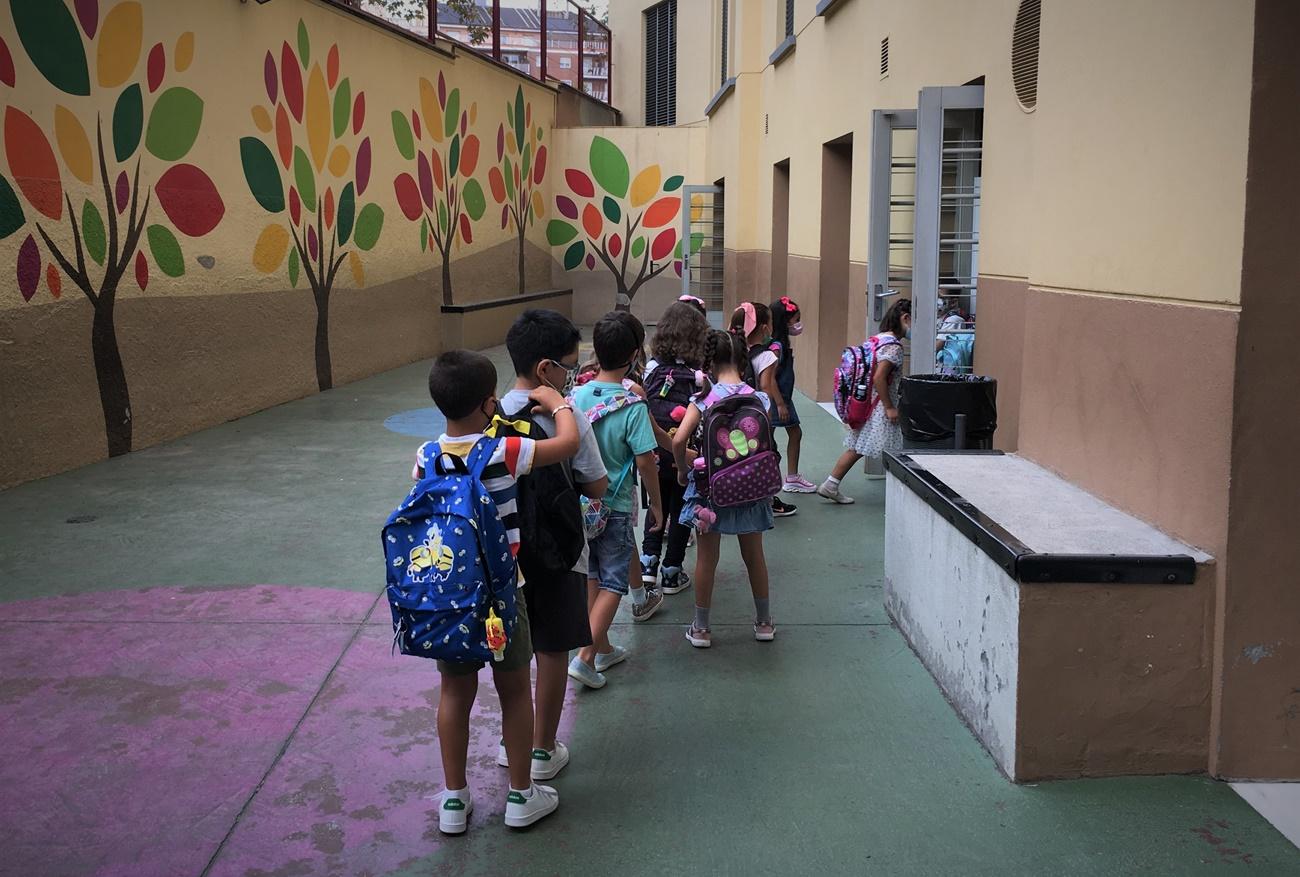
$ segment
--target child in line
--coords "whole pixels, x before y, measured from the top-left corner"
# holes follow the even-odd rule
[[[598,651],[614,652],[608,641],[608,630],[623,596],[631,593],[633,622],[647,621],[662,604],[662,594],[646,590],[639,581],[630,588],[630,569],[634,552],[632,471],[638,471],[649,497],[648,528],[662,527],[663,513],[653,450],[658,446],[646,404],[622,385],[635,362],[641,341],[627,317],[612,312],[601,319],[593,330],[593,345],[601,370],[572,394],[575,406],[593,421],[593,428],[611,484],[602,501],[609,511],[603,532],[590,542],[588,602],[593,645],[580,650],[569,664],[568,675],[590,688],[602,688],[607,680],[593,665]]]
[[[775,631],[770,612],[768,571],[763,550],[763,532],[773,527],[773,513],[769,500],[759,500],[742,505],[712,508],[714,519],[707,532],[698,533],[696,569],[696,595],[694,615],[685,637],[695,648],[709,648],[711,644],[710,615],[712,595],[723,535],[738,536],[741,555],[747,570],[755,608],[754,636],[757,641],[774,641]],[[748,360],[748,350],[742,335],[713,330],[705,341],[705,370],[714,382],[709,392],[692,401],[674,438],[674,450],[679,482],[686,490],[682,521],[695,524],[705,503],[701,502],[694,477],[687,478],[692,469],[688,444],[710,407],[731,396],[754,393],[741,376]],[[766,394],[759,392],[758,396],[768,411],[772,406]]]
[[[510,784],[504,820],[508,827],[527,827],[558,808],[558,793],[553,788],[531,782],[533,718],[530,678],[532,651],[526,596],[521,591],[516,598],[517,622],[501,661],[492,663],[493,677],[502,711],[502,737],[510,763]],[[571,458],[579,449],[579,432],[573,408],[556,389],[544,385],[533,388],[527,396],[555,421],[555,437],[539,441],[518,437],[500,439],[481,479],[496,506],[514,555],[518,556],[519,540],[516,479],[529,473],[534,466],[550,465]],[[484,433],[497,409],[496,370],[489,358],[471,351],[453,350],[441,354],[430,369],[428,384],[432,400],[447,419],[446,432],[435,442],[441,453],[467,459],[476,445],[486,439]],[[439,829],[448,834],[464,833],[474,804],[467,786],[466,767],[471,711],[476,697],[481,663],[439,661],[440,689],[437,726],[445,783],[439,814]],[[420,447],[412,477],[423,479],[436,444],[430,441]]]
[[[770,399],[776,414],[776,422],[785,423],[790,416],[790,410],[776,380],[779,352],[772,335],[772,311],[766,304],[754,302],[743,302],[733,313],[730,325],[731,332],[741,336],[748,346],[753,388],[764,393]],[[797,506],[785,502],[778,496],[771,500],[774,517],[789,517],[797,513]]]
[[[776,385],[788,411],[788,415],[773,422],[773,427],[785,427],[788,439],[785,458],[788,473],[784,480],[783,490],[788,493],[814,493],[817,487],[800,474],[800,462],[802,431],[793,396],[795,388],[794,354],[791,339],[802,333],[801,313],[798,304],[786,295],[771,304],[773,344],[779,346],[776,374]]]
[[[869,391],[877,401],[865,425],[857,429],[850,429],[844,441],[845,450],[838,459],[830,475],[817,489],[817,494],[838,504],[851,504],[855,500],[840,491],[840,481],[863,456],[879,460],[885,451],[895,451],[902,448],[903,442],[898,410],[903,358],[902,339],[909,337],[912,324],[910,299],[898,299],[887,311],[880,325],[881,331],[873,339],[875,350]]]
[[[671,444],[691,399],[701,391],[698,372],[703,363],[703,347],[709,328],[707,321],[693,304],[679,300],[668,307],[657,324],[651,357],[646,366],[644,384],[651,415],[668,440],[668,448],[656,452],[659,485],[667,525],[654,531],[647,526],[642,543],[640,562],[642,582],[653,585],[657,580],[663,595],[678,594],[690,586],[690,576],[682,569],[691,530],[679,521],[685,489],[679,483]]]
[[[539,576],[529,567],[527,546],[520,561],[525,573],[524,595],[530,609],[530,632],[537,665],[532,760],[533,780],[551,780],[570,762],[568,747],[556,739],[568,678],[569,651],[592,645],[587,602],[588,547],[584,539],[580,558],[567,575],[550,572]],[[516,373],[515,386],[501,398],[500,407],[506,419],[517,419],[532,411],[531,393],[543,386],[567,394],[578,367],[578,352],[581,333],[566,316],[550,309],[525,310],[508,332],[506,342]],[[579,448],[566,475],[581,494],[595,499],[603,496],[609,484],[594,432],[586,417],[578,417]],[[553,437],[558,433],[554,419],[543,412],[532,414],[532,419],[546,436]],[[509,766],[508,752],[501,746],[497,757],[500,766]],[[597,670],[603,670],[600,654],[596,659]]]

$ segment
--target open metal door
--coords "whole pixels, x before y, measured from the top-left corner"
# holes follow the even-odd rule
[[[912,292],[914,263],[913,248],[915,218],[917,110],[875,110],[873,114],[871,160],[871,181],[869,211],[868,294],[870,299],[866,335],[873,335],[890,301],[897,297],[910,297]]]
[[[724,200],[722,186],[687,185],[682,188],[683,205],[681,235],[683,257],[682,274],[682,293],[696,296],[704,301],[710,323],[717,327],[721,327],[724,284]]]

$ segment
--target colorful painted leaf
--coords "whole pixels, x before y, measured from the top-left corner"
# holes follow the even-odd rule
[[[533,185],[540,185],[544,178],[547,161],[547,150],[545,146],[540,146],[537,151],[533,169]]]
[[[594,204],[587,204],[582,215],[583,228],[587,235],[593,239],[599,239],[603,226],[603,222],[601,214]]]
[[[258,129],[264,133],[271,133],[274,128],[274,124],[266,108],[259,104],[251,108],[251,115],[255,125]]]
[[[460,94],[459,89],[454,89],[448,96],[446,103],[444,133],[446,137],[450,137],[455,133],[460,114]]]
[[[438,222],[440,234],[445,237],[448,227],[448,214],[445,202],[441,201],[438,204]]]
[[[335,93],[333,103],[333,133],[335,138],[341,137],[347,129],[352,105],[350,79],[345,78],[339,84]]]
[[[651,257],[652,261],[658,261],[664,259],[672,253],[677,236],[676,229],[670,228],[661,232],[655,238],[651,250]]]
[[[682,259],[682,241],[678,240],[673,251],[673,259]]]
[[[525,185],[529,178],[531,169],[532,149],[531,143],[525,145],[521,157],[520,167],[521,169],[521,178]]]
[[[630,254],[632,258],[640,258],[646,247],[646,239],[643,237],[638,237],[633,242],[629,250]]]
[[[683,264],[681,260],[677,261],[674,261],[673,266],[674,273],[678,276],[682,276],[682,270]]]
[[[391,115],[392,125],[395,144],[402,157],[407,160],[413,160],[415,156],[415,148],[413,134],[408,120],[404,113],[394,110]]]
[[[461,137],[463,138],[467,136],[468,130],[468,124],[469,114],[463,111],[462,110],[459,129]],[[471,104],[471,109],[476,112],[477,103]]]
[[[361,259],[355,251],[350,251],[348,254],[349,267],[354,281],[357,287],[364,287],[365,283],[365,277],[363,265]]]
[[[240,140],[241,162],[245,178],[251,192],[261,207],[268,212],[277,213],[285,208],[284,188],[275,159],[268,147],[260,139],[253,137],[245,137]]]
[[[589,153],[589,163],[596,181],[608,193],[618,198],[623,198],[627,193],[629,181],[629,169],[627,161],[621,150],[613,143],[604,137],[593,137]]]
[[[336,233],[340,246],[346,244],[352,233],[355,217],[355,190],[352,183],[348,183],[344,188],[339,198]]]
[[[575,169],[567,169],[565,173],[565,179],[568,186],[572,192],[580,197],[587,198],[594,197],[595,191],[591,180],[586,174],[579,170]]]
[[[150,251],[155,265],[168,277],[178,277],[184,274],[185,268],[181,246],[173,233],[163,225],[154,224],[147,227],[146,234]]]
[[[684,181],[684,177],[680,175],[673,175],[663,182],[663,192],[671,192],[675,191],[681,187]]]
[[[421,151],[417,156],[417,166],[418,186],[420,198],[426,207],[433,208],[434,186],[431,168],[428,157]]]
[[[691,240],[690,253],[693,255],[697,253],[701,250],[705,237],[704,233],[698,232],[696,233],[692,233]]]
[[[659,228],[672,222],[680,214],[681,198],[673,196],[663,198],[653,203],[644,214],[643,225],[647,228]]]
[[[358,135],[364,123],[366,105],[364,92],[359,92],[354,100],[352,114],[352,131],[354,135]]]
[[[458,134],[453,136],[448,150],[447,169],[448,179],[453,179],[457,176],[459,167],[460,151],[460,136]]]
[[[554,219],[547,223],[546,234],[548,242],[551,246],[560,246],[568,243],[578,236],[578,230],[570,223]]]
[[[318,64],[311,68],[306,88],[304,125],[306,129],[309,151],[315,171],[320,172],[324,167],[328,152],[332,122],[328,92],[322,72]]]
[[[318,257],[318,250],[320,242],[318,238],[315,225],[309,225],[307,228],[307,253],[310,260],[315,261]]]
[[[25,224],[25,218],[20,201],[12,186],[4,176],[0,174],[0,239],[7,238],[15,232]]]
[[[413,109],[410,114],[411,125],[416,141],[422,140],[422,132],[419,114]]]
[[[146,290],[150,279],[148,264],[143,251],[137,251],[135,262],[135,278],[138,285],[142,291]]]
[[[309,159],[301,147],[295,147],[293,165],[294,181],[307,209],[313,213],[316,208],[316,183]]]
[[[594,254],[588,254],[585,261],[587,266],[588,270],[594,270],[596,266],[596,260]]]
[[[327,188],[323,202],[323,213],[324,227],[327,229],[332,229],[334,220],[335,203],[332,188]]]
[[[175,164],[163,173],[154,186],[154,196],[177,230],[190,237],[200,237],[212,231],[224,216],[224,204],[213,182],[203,170],[191,164]]]
[[[93,166],[91,148],[85,131],[80,122],[72,112],[62,105],[56,105],[54,110],[55,138],[65,165],[75,177],[87,184],[91,183],[93,178]]]
[[[327,54],[326,75],[327,73],[327,83],[330,89],[335,88],[338,78],[340,70],[340,61],[339,52],[337,44],[332,44]]]
[[[524,144],[524,131],[526,123],[525,114],[525,107],[523,95],[521,86],[519,87],[516,94],[514,108],[514,128],[516,147],[522,151]]]
[[[508,205],[502,207],[501,216],[501,229],[506,229],[509,223],[510,215],[510,209]]]
[[[11,88],[15,87],[15,70],[13,58],[7,43],[1,36],[0,38],[0,82]]]
[[[439,152],[435,149],[430,153],[433,182],[438,191],[444,191],[444,171],[441,158]]]
[[[90,94],[89,72],[81,35],[70,11],[62,0],[9,0],[15,28],[20,41],[32,63],[51,85],[69,94],[86,96]]]
[[[335,146],[330,156],[328,163],[329,172],[336,178],[341,178],[346,175],[350,165],[350,160],[351,156],[346,147],[340,144]]]
[[[480,183],[475,179],[470,179],[465,183],[462,194],[463,202],[466,211],[472,221],[477,222],[481,219],[486,209],[486,200]]]
[[[580,214],[577,206],[573,200],[565,196],[561,195],[556,197],[556,202],[557,208],[562,215],[570,219],[576,220]]]
[[[4,126],[4,143],[14,181],[28,203],[40,213],[53,220],[59,220],[62,215],[62,190],[58,162],[44,133],[30,116],[11,105],[6,108]]]
[[[358,195],[363,194],[368,186],[371,170],[371,149],[370,138],[366,137],[362,142],[358,150],[356,158],[356,191]]]
[[[62,288],[62,280],[58,268],[55,264],[51,263],[47,266],[46,273],[46,282],[52,297],[55,299],[60,299]]]
[[[606,196],[603,201],[603,205],[604,215],[613,223],[620,223],[622,216],[622,212],[619,203],[613,198]]]
[[[622,240],[618,234],[614,234],[609,239],[608,243],[609,255],[616,258],[620,253],[622,249]]]
[[[498,163],[502,160],[504,153],[504,126],[499,125],[497,135],[497,145],[496,150]]]
[[[427,218],[422,218],[420,225],[420,237],[421,251],[423,252],[427,251],[429,240],[429,231]]]
[[[533,193],[531,206],[532,214],[535,218],[540,218],[544,213],[544,201],[540,191],[536,190]]]
[[[117,211],[119,214],[123,213],[127,205],[130,192],[130,186],[125,170],[119,173],[116,181],[114,191],[114,198]]]
[[[439,71],[437,85],[437,96],[440,107],[445,107],[447,98],[446,91],[445,77],[443,73]]]
[[[193,60],[195,41],[195,37],[193,31],[187,31],[178,38],[173,51],[173,66],[177,72],[184,72],[189,68]]]
[[[357,217],[355,227],[355,240],[357,247],[365,251],[371,250],[376,244],[381,234],[384,218],[383,210],[373,202],[363,207]]]
[[[460,217],[460,236],[464,243],[469,244],[473,242],[472,230],[469,215],[462,213]]]
[[[289,280],[292,288],[296,288],[299,277],[300,265],[298,252],[296,247],[292,247],[289,251],[287,271]]]
[[[19,250],[16,266],[16,275],[20,293],[25,301],[30,301],[34,295],[40,282],[42,262],[40,252],[33,236],[29,234],[24,241]]]
[[[570,246],[565,252],[563,258],[563,265],[566,270],[574,270],[582,264],[585,254],[585,244],[581,241],[577,241]]]
[[[181,87],[172,87],[161,93],[155,102],[150,114],[145,136],[146,149],[154,156],[164,161],[176,161],[181,159],[189,152],[198,136],[203,114],[203,101],[191,90]]]
[[[420,111],[426,126],[435,140],[441,141],[442,137],[439,122],[441,118],[441,108],[433,86],[427,78],[420,77],[418,84]]]
[[[285,101],[291,113],[296,121],[302,121],[303,103],[303,87],[302,72],[290,46],[286,43],[282,43],[280,63],[281,83]]]
[[[515,197],[515,179],[516,173],[511,160],[507,157],[504,161],[504,183],[508,197],[512,202]]]
[[[129,86],[121,94],[115,104],[112,121],[112,133],[115,155],[118,162],[126,162],[135,152],[138,147],[143,129],[143,105],[141,88],[138,83]]]
[[[488,173],[489,187],[491,193],[494,201],[499,204],[504,203],[506,199],[504,181],[500,169],[494,166],[490,168]]]
[[[156,92],[161,83],[166,70],[165,51],[161,43],[157,43],[150,51],[147,60],[147,82],[150,93]]]
[[[300,58],[304,71],[308,67],[310,59],[310,45],[307,28],[303,20],[301,18],[298,23],[297,34],[297,44]]]
[[[260,273],[269,274],[277,271],[284,260],[290,244],[290,234],[281,223],[271,223],[264,227],[256,241],[252,256],[252,264]]]
[[[469,177],[473,175],[476,169],[480,150],[480,142],[478,136],[470,135],[464,139],[461,151],[459,172],[462,176]]]
[[[143,11],[140,2],[129,1],[119,3],[109,10],[103,21],[97,43],[96,71],[99,85],[105,88],[115,88],[131,78],[137,65],[142,47]],[[57,5],[63,6],[61,0]]]
[[[274,105],[278,102],[278,73],[273,54],[268,50],[264,59],[264,83],[269,102]]]
[[[97,206],[88,199],[83,204],[81,219],[81,231],[87,253],[96,264],[103,265],[106,257],[106,230],[104,221]]]
[[[409,221],[414,221],[423,215],[420,192],[415,180],[407,172],[398,175],[394,181],[395,194],[400,208]]]
[[[74,0],[74,6],[78,21],[87,37],[93,39],[97,31],[99,18],[99,8],[98,0]]]
[[[301,221],[301,200],[296,188],[290,185],[288,202],[289,212],[291,223],[294,227],[298,227]]]
[[[638,173],[631,185],[630,193],[631,207],[639,208],[646,204],[658,193],[661,181],[660,167],[656,164],[648,166]]]

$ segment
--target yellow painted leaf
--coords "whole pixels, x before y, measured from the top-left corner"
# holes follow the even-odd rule
[[[91,149],[85,130],[75,115],[70,110],[58,104],[55,108],[55,133],[59,150],[69,171],[77,178],[85,183],[91,183],[93,179],[93,166]]]
[[[477,116],[477,103],[476,101],[471,104],[469,111],[469,124],[472,126],[476,124]]]
[[[273,223],[266,226],[260,234],[255,244],[252,260],[254,267],[262,273],[269,274],[277,271],[284,259],[289,245],[289,233],[282,225]]]
[[[632,208],[638,208],[649,202],[658,192],[662,182],[660,169],[657,164],[647,167],[637,174],[631,185],[630,194]]]
[[[194,53],[195,38],[193,31],[187,31],[178,38],[173,54],[174,65],[177,72],[183,72],[188,69],[192,62]]]
[[[251,111],[253,120],[258,129],[265,133],[271,133],[273,126],[272,121],[266,108],[260,105],[253,107]]]
[[[133,0],[116,4],[106,15],[100,28],[97,55],[97,78],[99,85],[105,88],[114,88],[126,82],[134,72],[141,52],[143,16],[140,3]]]
[[[355,282],[358,287],[364,287],[365,283],[365,276],[362,262],[356,251],[353,250],[349,252],[349,266]]]
[[[307,131],[308,143],[313,165],[318,172],[324,167],[330,139],[332,119],[328,91],[324,77],[319,64],[314,64],[307,83],[304,123]]]
[[[540,219],[544,213],[544,201],[539,190],[534,190],[532,199],[533,212],[535,219]]]
[[[341,178],[347,173],[350,165],[350,154],[347,148],[342,145],[337,145],[334,149],[330,156],[328,165],[330,173],[334,176]]]
[[[432,135],[435,141],[441,142],[443,138],[442,127],[442,121],[443,115],[439,107],[436,90],[432,83],[427,79],[422,77],[419,81],[419,92],[421,112],[424,129]]]
[[[702,195],[697,194],[692,196],[691,203],[691,218],[692,222],[697,222],[701,221],[702,217],[704,200]]]

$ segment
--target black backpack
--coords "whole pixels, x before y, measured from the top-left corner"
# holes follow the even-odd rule
[[[696,370],[684,364],[658,364],[645,380],[645,387],[649,412],[659,426],[672,437],[675,433],[693,396],[703,389],[696,383]],[[661,465],[675,468],[672,454],[656,448]]]
[[[569,572],[580,557],[586,540],[579,498],[569,461],[534,468],[529,474],[519,479],[517,500],[520,535],[518,562],[526,580],[544,579]],[[522,410],[512,415],[499,416],[494,422],[491,434],[501,437],[520,436],[543,441],[549,437],[531,415],[532,402],[528,402]]]

